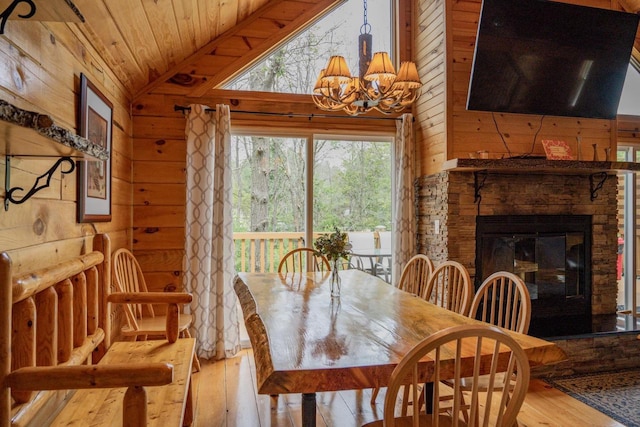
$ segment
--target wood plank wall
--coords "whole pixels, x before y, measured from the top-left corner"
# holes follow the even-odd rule
[[[56,173],[50,188],[41,192],[23,204],[10,206],[8,212],[0,211],[0,250],[29,251],[29,257],[21,257],[20,268],[29,269],[35,265],[55,262],[56,256],[67,256],[81,251],[85,243],[85,236],[91,236],[98,232],[108,233],[112,240],[112,248],[130,247],[131,227],[131,144],[132,122],[130,115],[130,98],[112,71],[73,24],[36,22],[36,21],[7,21],[4,35],[0,36],[0,98],[22,108],[47,114],[53,117],[55,124],[77,132],[80,73],[86,74],[114,105],[114,119],[112,149],[112,222],[76,224],[76,174],[63,175]],[[12,161],[11,185],[30,189],[37,176],[48,170],[56,159],[52,158],[40,159],[15,157]],[[5,161],[4,156],[0,160],[0,176],[4,177]],[[45,253],[36,245],[47,243],[49,253]]]
[[[132,106],[134,135],[133,164],[133,249],[146,275],[150,289],[155,290],[182,289],[182,262],[184,242],[185,158],[186,152],[184,139],[185,119],[182,113],[174,111],[174,105],[186,106],[197,103],[213,107],[218,104],[227,104],[234,110],[281,114],[286,113],[298,114],[306,117],[273,116],[231,113],[232,131],[237,132],[262,132],[309,137],[315,133],[357,135],[367,134],[380,135],[395,135],[395,122],[388,120],[354,120],[347,117],[337,119],[319,117],[328,114],[315,107],[308,95],[297,95],[219,90],[209,91],[205,96],[194,98],[184,96],[185,88],[173,83],[165,83],[154,88],[148,93],[137,98]],[[412,37],[411,5],[413,0],[399,0],[399,32],[402,45],[399,49],[402,60],[411,59]],[[214,66],[221,68],[228,64],[221,63]]]
[[[133,107],[134,138],[133,161],[133,250],[145,273],[150,290],[182,289],[182,259],[184,252],[184,229],[186,189],[185,184],[186,156],[185,133],[186,120],[182,113],[174,111],[174,105],[187,106],[192,103],[201,103],[213,108],[218,104],[229,104],[233,110],[273,113],[315,114],[320,116],[326,113],[316,109],[308,95],[292,95],[248,92],[244,93],[220,90],[206,97],[196,99],[163,93],[164,88],[158,88],[154,93],[138,98]],[[290,117],[283,115],[238,114],[231,112],[232,131],[293,135],[310,138],[314,133],[354,135],[393,135],[395,131],[395,122],[391,120],[361,120],[348,118]]]
[[[442,0],[416,1],[417,19],[416,52],[421,74],[427,83],[424,93],[417,106],[418,127],[417,132],[417,153],[420,166],[419,175],[436,173],[440,170],[443,161],[453,158],[466,157],[479,150],[486,150],[492,158],[522,154],[545,155],[540,140],[545,139],[564,139],[576,153],[577,137],[581,137],[582,159],[593,159],[593,144],[597,144],[598,156],[602,161],[605,157],[604,148],[609,147],[615,152],[617,137],[617,125],[615,120],[605,120],[497,113],[494,120],[491,113],[467,111],[465,107],[481,4],[481,0],[468,0],[448,1]],[[595,7],[620,9],[618,4],[609,0],[572,1],[572,3]],[[540,130],[534,142],[534,137],[540,126]],[[500,133],[505,137],[503,143]]]
[[[428,171],[435,171],[443,161],[447,159],[446,126],[446,108],[448,95],[446,85],[446,65],[447,49],[445,21],[445,12],[446,0],[430,0],[428,1],[416,1],[414,7],[416,11],[414,25],[416,60],[418,71],[423,83],[422,94],[414,108],[416,120],[416,167],[418,176],[424,175]]]

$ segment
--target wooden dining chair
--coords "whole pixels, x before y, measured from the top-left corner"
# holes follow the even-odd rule
[[[476,293],[472,302],[469,316],[479,320],[514,331],[527,334],[529,328],[531,316],[531,301],[529,292],[523,280],[518,276],[509,272],[501,271],[493,274],[485,279]]]
[[[424,254],[416,254],[407,263],[403,269],[400,279],[398,283],[398,288],[407,292],[420,296],[424,293],[432,273],[434,270],[433,262]],[[370,402],[371,404],[375,404],[380,389],[376,387],[372,391]]]
[[[423,292],[420,296],[424,299],[434,304],[467,317],[473,296],[472,283],[467,269],[459,262],[449,260],[444,262],[433,271]],[[402,403],[402,413],[406,415],[409,405],[413,404],[410,398],[410,387],[405,387]],[[425,399],[422,393],[418,401],[421,402]]]
[[[123,304],[126,320],[126,324],[122,326],[121,333],[123,337],[133,340],[145,340],[150,337],[166,337],[166,315],[156,314],[153,304],[131,303]],[[138,261],[130,251],[124,248],[119,248],[112,255],[113,282],[116,290],[112,295],[119,293],[149,293],[146,282]],[[178,325],[179,335],[183,337],[190,337],[189,328],[194,320],[191,314],[180,313]],[[195,371],[200,371],[200,364],[196,355],[193,362]]]
[[[510,272],[501,271],[493,274],[485,279],[476,293],[471,305],[469,316],[493,325],[524,334],[528,333],[531,315],[531,298],[525,283],[520,277]],[[462,378],[461,383],[457,388],[464,403],[464,392],[469,392],[474,389],[488,391],[490,377],[482,376],[478,378]],[[501,378],[504,384],[515,383],[515,377],[505,381]],[[450,387],[454,387],[451,381],[446,380],[445,384]]]
[[[448,260],[443,263],[433,270],[426,287],[421,295],[422,298],[439,306],[463,315],[467,316],[473,297],[473,291],[470,276],[466,268],[459,262]]]
[[[434,269],[433,263],[425,254],[416,254],[407,263],[403,269],[401,275],[397,288],[416,295],[421,295],[426,287],[429,279]]]
[[[286,254],[281,260],[278,267],[278,272],[295,272],[318,271],[327,271],[331,270],[330,264],[326,257],[316,250],[315,249],[303,247],[292,250]],[[310,269],[306,268],[310,265]]]
[[[517,342],[504,331],[494,326],[488,325],[462,325],[450,327],[435,333],[421,341],[404,356],[392,373],[385,398],[383,419],[364,425],[368,427],[422,426],[502,426],[513,426],[527,392],[530,375],[529,361],[524,351]],[[398,397],[399,391],[410,382],[414,400],[418,399],[419,388],[426,382],[437,384],[450,377],[456,391],[464,376],[471,375],[474,380],[479,377],[481,367],[488,369],[485,375],[492,379],[490,392],[481,393],[476,387],[471,391],[469,397],[472,403],[471,418],[475,423],[462,423],[463,403],[460,398],[461,394],[455,393],[452,405],[445,414],[440,408],[439,387],[434,387],[432,414],[426,414],[415,404],[410,414],[397,417]],[[498,378],[499,372],[504,372],[503,378],[509,378],[517,371],[516,380],[512,387],[503,387]],[[420,361],[427,356],[434,362],[433,374],[428,374],[420,365]],[[475,354],[470,362],[466,357],[463,363],[462,351],[475,348]],[[454,360],[442,367],[440,359],[450,356],[454,352]],[[485,355],[480,357],[482,347]]]

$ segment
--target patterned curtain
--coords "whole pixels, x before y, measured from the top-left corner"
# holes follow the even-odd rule
[[[401,120],[397,122],[395,145],[395,183],[397,190],[394,195],[394,204],[395,208],[393,222],[394,231],[393,235],[394,241],[392,246],[394,251],[392,274],[392,283],[395,287],[400,277],[400,273],[407,262],[415,253],[416,247],[414,191],[413,181],[414,177],[414,152],[413,119],[412,114],[403,114]]]
[[[184,277],[183,282],[185,290],[192,293],[194,298],[189,310],[194,316],[193,335],[196,339],[198,356],[205,359],[220,359],[231,356],[240,350],[239,329],[236,299],[232,284],[234,274],[234,256],[233,231],[231,215],[231,186],[229,162],[230,156],[230,117],[229,106],[217,104],[215,113],[206,111],[206,107],[199,105],[191,105],[186,127],[187,151],[186,186],[185,257],[183,261]]]

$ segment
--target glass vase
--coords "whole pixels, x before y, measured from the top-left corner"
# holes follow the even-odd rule
[[[339,298],[341,290],[341,285],[338,266],[338,260],[334,260],[330,278],[330,282],[331,298]]]

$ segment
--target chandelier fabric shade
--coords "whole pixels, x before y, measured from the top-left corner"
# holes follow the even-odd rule
[[[364,0],[364,22],[359,39],[360,62],[359,66],[360,76],[352,76],[344,56],[331,56],[327,65],[320,73],[313,90],[312,98],[316,106],[325,111],[343,111],[353,116],[365,113],[373,109],[385,114],[400,112],[412,104],[420,95],[422,85],[415,62],[402,62],[397,74],[388,52],[377,52],[372,55],[370,50],[372,37],[369,31],[371,27],[367,20],[367,4]]]
[[[374,81],[386,79],[391,79],[396,77],[395,69],[387,52],[376,52],[373,57],[370,64],[368,69],[364,77],[368,81]]]

